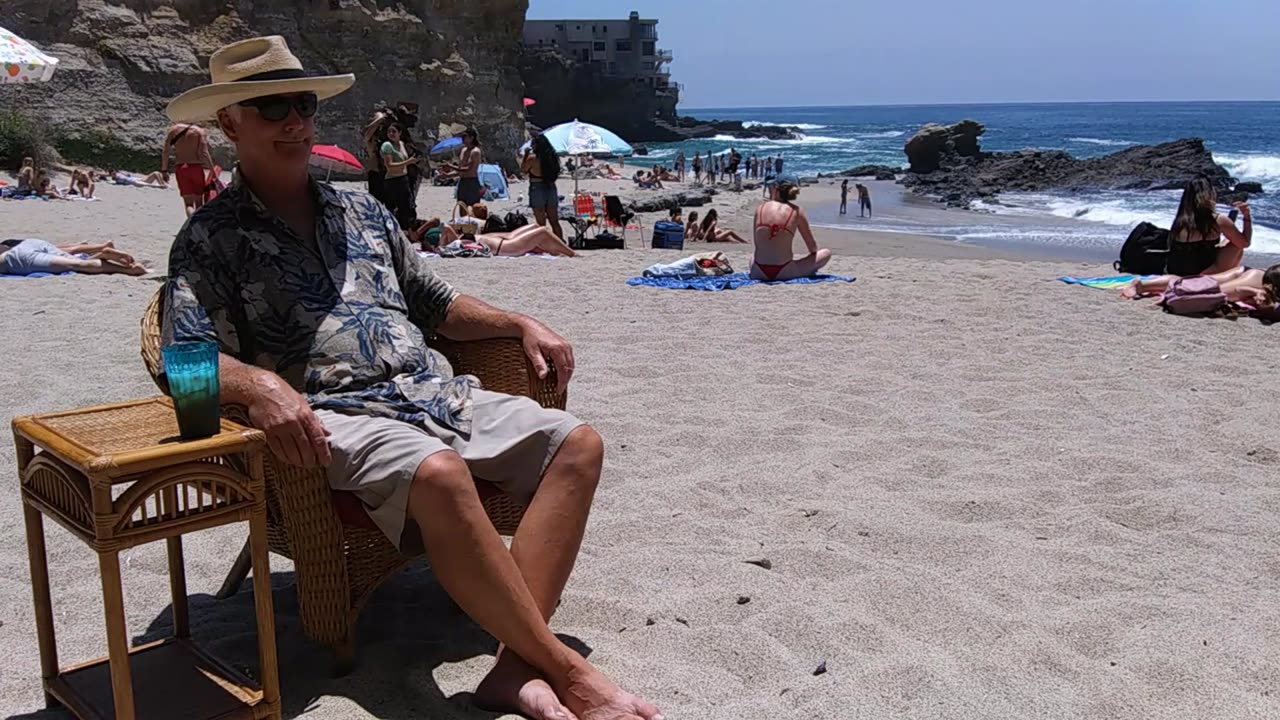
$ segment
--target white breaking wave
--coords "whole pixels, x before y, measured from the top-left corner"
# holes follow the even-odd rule
[[[780,123],[760,121],[744,121],[742,124],[744,128],[749,128],[766,126],[771,127],[792,127],[804,130],[813,130],[824,129],[829,127],[825,125],[804,123]]]
[[[1007,215],[1030,216],[1044,214],[1118,227],[1131,228],[1144,221],[1166,228],[1176,212],[1179,196],[1177,191],[1161,193],[1149,193],[1144,195],[1099,197],[1095,196],[1066,197],[1040,194],[1004,194],[1000,203],[974,202],[973,208]],[[1272,254],[1280,254],[1280,231],[1254,222],[1252,250]]]
[[[1226,168],[1234,176],[1242,181],[1254,181],[1261,182],[1268,191],[1280,190],[1280,157],[1267,155],[1256,155],[1216,154],[1215,159]]]
[[[1137,143],[1133,141],[1123,140],[1113,140],[1083,137],[1066,138],[1070,142],[1089,144],[1113,147],[1128,146],[1136,145]]]
[[[892,138],[904,136],[906,131],[884,131],[882,132],[860,133],[855,135],[856,137],[869,139],[876,138]]]

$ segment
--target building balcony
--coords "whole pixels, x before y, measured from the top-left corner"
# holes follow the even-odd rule
[[[656,62],[669,62],[673,61],[673,55],[671,50],[665,49],[658,49],[655,58]]]

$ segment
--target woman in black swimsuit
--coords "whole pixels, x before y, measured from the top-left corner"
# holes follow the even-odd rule
[[[1210,275],[1241,266],[1245,249],[1250,246],[1252,237],[1251,213],[1247,203],[1234,203],[1243,218],[1243,230],[1238,229],[1230,218],[1216,212],[1217,192],[1207,178],[1200,177],[1189,182],[1184,190],[1170,234],[1170,249],[1166,269],[1169,274],[1179,276]],[[1224,235],[1229,243],[1218,247]]]
[[[562,170],[560,160],[554,148],[544,134],[539,134],[533,138],[531,145],[522,158],[521,168],[528,176],[530,185],[529,194],[529,205],[534,215],[536,224],[550,227],[555,236],[563,242],[564,234],[558,215],[559,194],[556,182]]]

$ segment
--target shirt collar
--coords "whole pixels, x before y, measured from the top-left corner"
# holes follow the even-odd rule
[[[274,214],[265,206],[243,179],[239,163],[232,170],[232,179],[227,191],[231,193],[237,207],[237,211],[242,223],[245,219],[242,213],[247,210],[263,218],[275,218]],[[321,182],[309,177],[308,184],[310,190],[317,201],[318,215],[325,215],[332,211],[341,211],[342,205],[340,194],[329,183]]]

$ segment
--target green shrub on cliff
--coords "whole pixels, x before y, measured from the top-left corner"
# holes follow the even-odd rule
[[[118,169],[131,171],[148,172],[156,168],[159,152],[145,153],[128,147],[103,130],[91,129],[74,136],[66,133],[59,133],[52,143],[67,164],[83,165],[110,170]]]
[[[6,170],[15,171],[19,168],[24,157],[33,157],[39,167],[47,163],[48,138],[40,125],[24,115],[15,111],[0,111],[0,167]]]

